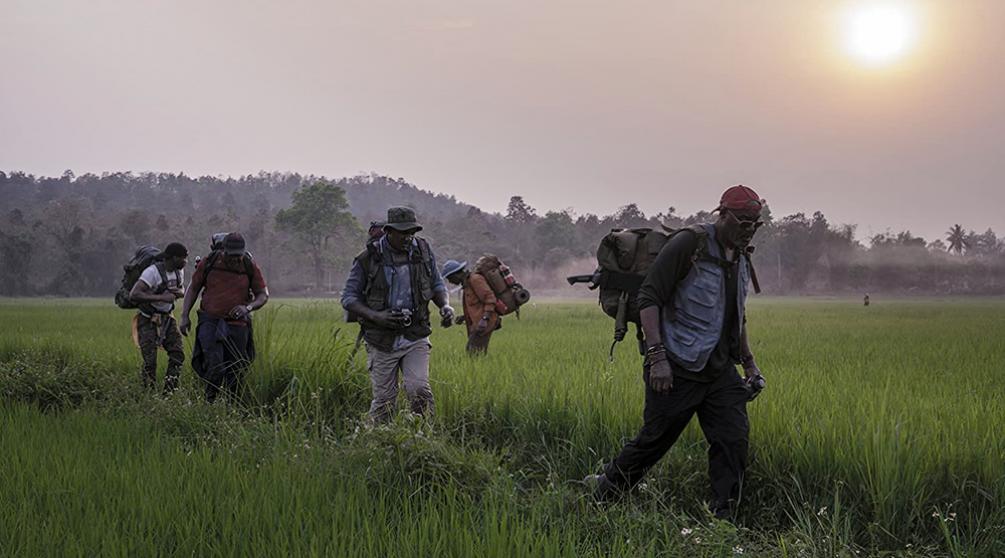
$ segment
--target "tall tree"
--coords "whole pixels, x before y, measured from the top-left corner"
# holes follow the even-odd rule
[[[636,203],[630,203],[618,208],[617,212],[613,215],[615,223],[619,226],[629,228],[638,227],[644,227],[648,225],[647,219]]]
[[[146,211],[139,209],[134,209],[123,215],[119,222],[119,226],[124,234],[131,238],[134,243],[139,244],[154,243],[156,240],[151,238],[151,227],[149,215]],[[156,242],[161,242],[158,238]]]
[[[320,291],[324,284],[326,263],[338,264],[347,261],[354,254],[353,247],[361,243],[362,229],[350,211],[343,189],[325,181],[319,181],[304,186],[292,193],[292,204],[289,208],[281,210],[276,214],[275,221],[278,229],[293,235],[310,256],[313,266],[315,278],[315,288]]]
[[[575,225],[569,213],[563,210],[562,212],[547,212],[536,226],[535,233],[538,244],[538,261],[549,261],[552,266],[563,263],[560,259],[564,259],[572,256],[575,249],[576,233]]]
[[[32,294],[30,289],[35,286],[27,280],[32,276],[29,272],[35,248],[28,235],[8,235],[0,230],[0,276],[2,280],[0,284],[0,293],[9,296],[15,296]]]
[[[999,255],[1002,250],[1002,244],[997,237],[993,230],[990,228],[983,233],[979,234],[972,231],[967,235],[968,249],[969,251],[980,257],[993,257]]]
[[[512,222],[522,224],[529,223],[535,220],[537,216],[535,209],[525,202],[522,196],[515,195],[510,198],[507,210],[506,219]]]
[[[951,227],[947,233],[948,251],[961,255],[968,247],[968,241],[966,232],[961,225],[956,224]]]

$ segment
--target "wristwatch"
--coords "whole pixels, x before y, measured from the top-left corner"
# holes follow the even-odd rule
[[[253,310],[253,309],[251,305],[245,305],[246,313],[250,314]]]

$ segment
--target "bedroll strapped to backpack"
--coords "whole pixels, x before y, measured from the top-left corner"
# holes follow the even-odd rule
[[[624,229],[614,229],[602,239],[597,251],[598,268],[589,280],[592,284],[590,288],[599,288],[599,302],[604,312],[615,320],[614,338],[609,353],[609,358],[613,361],[613,352],[617,343],[623,340],[628,330],[628,323],[635,323],[640,354],[644,354],[645,348],[637,295],[649,269],[668,240],[683,230],[689,230],[699,238],[692,262],[701,259],[713,260],[717,265],[728,266],[733,264],[707,254],[707,231],[699,224],[679,229],[670,229],[664,226],[662,230],[646,228]],[[749,247],[742,253],[748,262],[755,293],[760,293],[760,288],[749,257],[754,247]],[[575,278],[570,278],[571,284]]]
[[[496,311],[500,316],[515,313],[519,316],[519,307],[527,303],[531,297],[531,293],[519,283],[508,268],[497,256],[490,254],[485,254],[476,261],[473,271],[483,276],[497,298]]]
[[[130,292],[146,268],[156,263],[162,263],[156,267],[161,275],[161,285],[155,293],[159,294],[165,290],[168,283],[165,269],[163,265],[163,254],[156,246],[146,245],[137,249],[131,260],[123,266],[124,274],[119,288],[114,297],[115,304],[121,309],[135,309],[140,307],[130,299]]]

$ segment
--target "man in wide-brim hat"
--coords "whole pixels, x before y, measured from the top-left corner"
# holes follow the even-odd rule
[[[369,413],[372,420],[379,423],[389,420],[395,409],[398,392],[398,373],[400,369],[412,413],[431,414],[435,407],[429,380],[429,362],[431,345],[428,338],[431,333],[429,302],[433,302],[439,309],[445,328],[453,322],[454,312],[448,303],[448,294],[428,241],[414,235],[422,229],[412,208],[393,207],[388,210],[383,236],[367,245],[366,249],[355,258],[341,298],[341,303],[346,310],[359,316],[363,337],[366,343],[372,391],[372,400]]]

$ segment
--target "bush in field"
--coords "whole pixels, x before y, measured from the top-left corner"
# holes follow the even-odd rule
[[[37,350],[21,354],[10,360],[0,363],[0,396],[5,400],[31,403],[45,410],[57,410],[79,406],[87,402],[120,400],[135,397],[133,382],[119,371],[104,369],[91,363],[75,360],[68,354],[48,354]]]

